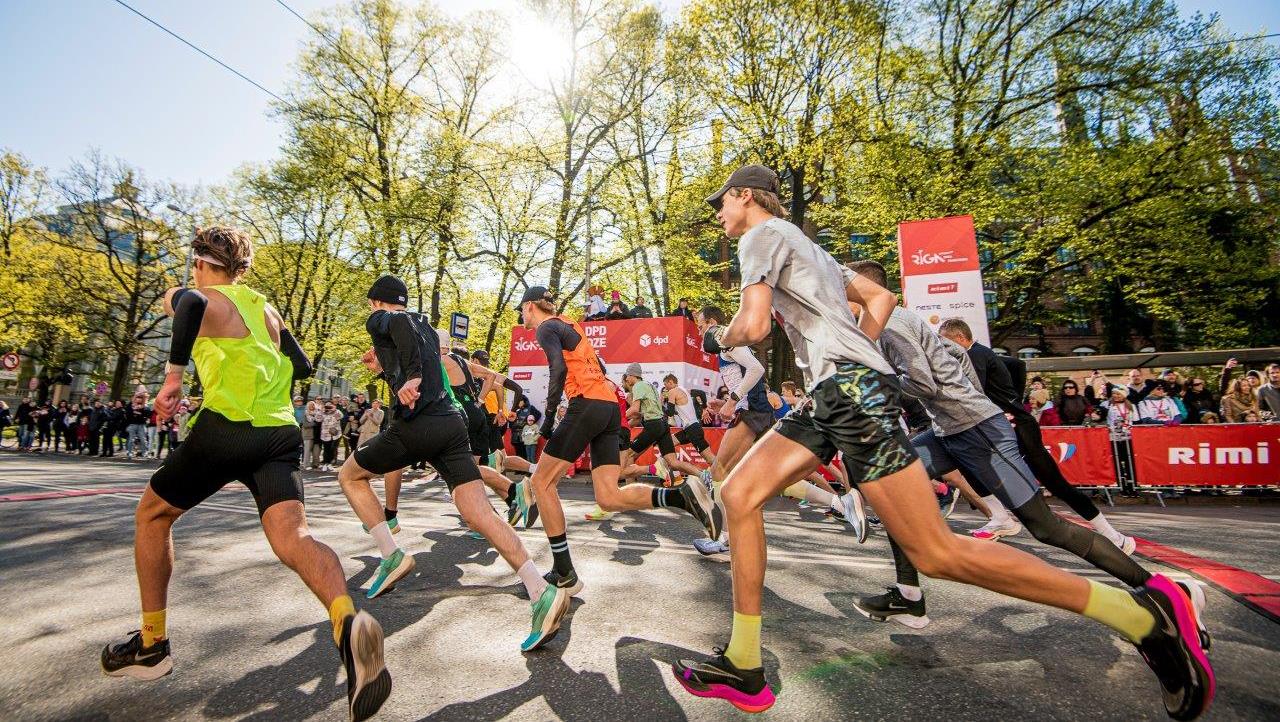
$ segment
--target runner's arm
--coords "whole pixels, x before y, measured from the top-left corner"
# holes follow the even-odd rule
[[[743,377],[738,389],[733,390],[736,396],[741,399],[764,377],[764,367],[749,348],[739,346],[730,349],[724,353],[733,361],[743,366],[744,370]]]
[[[428,384],[431,379],[435,379],[435,374],[424,375],[422,372],[424,361],[419,350],[418,333],[408,316],[403,313],[394,313],[389,315],[387,331],[394,344],[398,358],[403,383],[416,378],[422,379],[421,383]],[[436,379],[435,384],[439,386],[440,380]]]
[[[859,328],[872,340],[878,339],[898,301],[896,294],[844,267],[843,272],[846,283],[846,297],[849,302],[856,303],[866,311],[857,317]]]
[[[933,399],[938,393],[926,352],[922,344],[908,334],[894,329],[881,335],[880,340],[886,357],[897,373],[904,392],[921,399]]]
[[[165,304],[173,319],[171,346],[169,357],[170,370],[185,368],[190,361],[190,356],[201,327],[208,304],[208,298],[197,289],[176,288],[171,290]]]
[[[280,351],[290,360],[293,370],[292,380],[300,380],[308,378],[312,375],[314,370],[310,360],[288,329],[282,327],[280,331]]]
[[[550,372],[546,407],[549,411],[544,418],[541,429],[542,435],[549,437],[554,425],[554,414],[551,410],[558,409],[567,375],[567,367],[563,355],[567,333],[570,340],[578,336],[573,330],[561,321],[550,319],[538,326],[536,337],[547,358]]]
[[[772,321],[771,312],[773,289],[768,283],[759,282],[746,286],[742,291],[740,308],[728,325],[720,341],[721,347],[748,346],[762,341],[769,335]]]

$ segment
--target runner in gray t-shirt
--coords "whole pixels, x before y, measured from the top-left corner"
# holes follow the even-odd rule
[[[842,450],[850,476],[879,514],[885,529],[923,574],[966,583],[1081,614],[1106,624],[1136,645],[1161,682],[1167,711],[1176,719],[1191,719],[1206,710],[1213,696],[1213,674],[1199,641],[1193,611],[1184,593],[1160,574],[1135,591],[1109,587],[1055,568],[1017,548],[952,535],[939,513],[928,476],[904,435],[899,420],[899,383],[875,344],[898,300],[893,293],[856,273],[845,282],[836,261],[782,219],[777,175],[761,165],[736,170],[722,188],[708,199],[729,238],[741,238],[739,251],[743,280],[740,310],[716,340],[721,347],[754,345],[768,337],[774,310],[789,335],[812,391],[810,401],[797,407],[751,449],[725,481],[722,495],[732,547],[734,626],[727,649],[706,660],[679,660],[671,666],[677,681],[693,695],[724,699],[745,712],[763,712],[776,701],[765,679],[760,653],[761,605],[766,557],[762,507],[771,498]],[[851,301],[864,309],[856,322],[848,305]]]

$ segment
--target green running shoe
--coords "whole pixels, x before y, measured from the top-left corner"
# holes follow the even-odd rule
[[[402,549],[397,549],[391,556],[383,559],[366,595],[368,599],[372,599],[389,590],[398,581],[414,569],[415,562],[413,557],[404,553]]]
[[[572,590],[577,581],[576,572],[572,572],[565,578],[553,573],[547,587],[539,598],[532,605],[531,633],[521,644],[521,652],[531,652],[555,637],[562,620],[569,608]]]

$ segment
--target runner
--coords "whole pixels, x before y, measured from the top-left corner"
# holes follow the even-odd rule
[[[1152,576],[1115,546],[1096,533],[1069,522],[1054,514],[1040,493],[1037,482],[1019,454],[1012,428],[998,407],[977,390],[965,371],[977,379],[963,348],[936,335],[920,317],[900,306],[895,306],[879,339],[889,362],[896,370],[903,390],[920,400],[931,417],[931,429],[914,436],[910,442],[932,479],[959,468],[975,486],[992,492],[1040,542],[1070,551],[1135,589],[1147,584]],[[916,570],[891,535],[890,540],[898,576],[896,587],[890,587],[886,594],[855,600],[855,607],[867,617],[879,621],[893,620],[916,629],[929,624]],[[883,267],[874,260],[851,263],[848,272],[883,286],[887,281]]]
[[[722,382],[730,389],[729,400],[719,411],[721,416],[731,420],[711,469],[714,499],[724,519],[724,512],[719,492],[727,476],[756,441],[775,424],[774,410],[768,399],[763,366],[748,347],[722,347],[718,340],[725,330],[726,316],[718,306],[706,305],[695,316],[695,323],[703,337],[704,352],[717,356]],[[826,492],[803,480],[782,490],[783,495],[830,507],[851,525],[861,544],[867,537],[867,521],[860,494],[854,488],[840,498]],[[729,551],[728,530],[723,528],[718,539],[695,539],[694,548],[706,557]]]
[[[764,677],[760,654],[761,606],[765,561],[762,505],[771,497],[842,450],[851,481],[858,483],[886,529],[917,567],[930,576],[976,584],[998,592],[1076,612],[1106,624],[1136,645],[1161,682],[1167,713],[1180,720],[1202,715],[1214,696],[1214,675],[1199,643],[1189,603],[1181,589],[1161,575],[1152,576],[1146,586],[1132,592],[1096,583],[1053,567],[1031,555],[1006,545],[993,545],[951,534],[938,512],[928,475],[900,427],[899,389],[893,369],[875,344],[897,302],[895,294],[854,273],[845,276],[833,258],[782,217],[776,173],[760,165],[737,169],[710,200],[728,237],[737,238],[742,282],[741,308],[722,336],[722,346],[760,343],[771,331],[771,308],[779,315],[809,389],[809,401],[787,417],[748,453],[724,485],[723,496],[731,538],[734,614],[733,630],[727,647],[704,661],[678,661],[671,667],[678,682],[694,695],[725,699],[744,711],[760,712],[772,706],[775,698]],[[860,321],[853,318],[848,300],[864,308]]]
[[[527,288],[519,304],[523,327],[536,330],[537,340],[547,357],[550,370],[547,409],[557,409],[563,394],[569,397],[568,411],[553,433],[554,416],[545,414],[541,432],[548,439],[531,481],[554,558],[554,569],[548,580],[554,583],[534,606],[532,632],[521,646],[526,652],[539,647],[554,636],[569,605],[569,597],[580,584],[569,554],[563,509],[555,485],[583,451],[590,447],[593,485],[596,502],[607,512],[669,507],[687,511],[705,527],[710,538],[718,537],[719,529],[713,517],[712,502],[702,484],[687,484],[668,489],[633,483],[619,488],[619,428],[617,398],[607,382],[604,368],[580,325],[556,313],[555,299],[543,286]],[[531,501],[522,495],[516,501],[525,506]]]
[[[383,628],[366,612],[356,612],[335,552],[311,536],[307,526],[300,469],[302,438],[290,402],[291,381],[311,376],[311,363],[263,295],[237,283],[252,262],[253,248],[246,233],[218,225],[198,230],[192,243],[194,288],[172,288],[165,294],[164,309],[172,318],[172,339],[164,384],[155,401],[161,419],[172,417],[182,396],[183,373],[193,357],[204,389],[204,401],[185,440],[153,475],[136,511],[135,561],[142,601],[142,628],[103,649],[100,662],[106,675],[152,680],[171,673],[173,664],[166,627],[167,589],[173,566],[172,524],[181,516],[234,480],[242,482],[253,495],[267,539],[276,555],[302,579],[328,611],[347,678],[350,718],[361,721],[375,714],[390,693],[391,679],[383,663]]]
[[[478,401],[493,389],[514,387],[513,403],[522,391],[519,385],[487,367],[450,350],[451,338],[445,330],[437,329],[442,363],[454,397],[461,407],[466,422],[470,449],[485,485],[499,495],[507,505],[507,520],[514,526],[517,520],[522,520],[526,529],[535,522],[538,514],[536,503],[520,509],[515,503],[516,494],[524,493],[521,486],[528,482],[513,482],[496,469],[485,464],[491,452],[496,450],[491,430],[494,423]]]
[[[622,453],[621,464],[624,470],[621,474],[621,478],[632,478],[645,474],[663,476],[665,486],[674,486],[679,477],[674,476],[677,471],[700,479],[703,474],[701,469],[677,457],[673,438],[658,395],[653,386],[643,380],[643,372],[640,363],[631,363],[624,372],[621,383],[630,396],[630,403],[627,414],[633,421],[638,418],[642,428],[641,432]],[[658,458],[654,465],[638,465],[631,462],[654,445],[658,450]]]
[[[673,374],[668,374],[663,380],[665,398],[675,409],[675,418],[680,429],[674,436],[675,442],[681,445],[688,444],[693,446],[710,467],[715,461],[715,455],[706,439],[703,427],[691,394],[679,384],[677,377]],[[708,483],[711,478],[709,467],[707,471],[698,473]]]
[[[1015,388],[1007,368],[988,347],[974,341],[971,329],[962,319],[953,318],[944,320],[938,331],[941,335],[966,349],[981,381],[981,387],[987,397],[1004,412],[1011,415],[1020,451],[1035,477],[1056,497],[1068,505],[1097,531],[1127,554],[1133,554],[1137,544],[1134,539],[1117,531],[1092,500],[1069,483],[1052,457],[1045,449],[1039,423],[1018,401],[1021,395]],[[1018,528],[1018,520],[1012,520],[991,504],[992,520],[985,526],[973,532],[976,538],[997,539]]]
[[[382,560],[366,594],[370,599],[386,592],[415,567],[414,559],[396,545],[368,480],[374,476],[401,469],[422,460],[430,464],[445,482],[466,525],[483,535],[517,574],[535,603],[548,587],[513,530],[490,508],[467,438],[465,422],[447,384],[448,379],[440,360],[437,339],[422,315],[405,311],[408,291],[402,280],[389,275],[379,278],[367,293],[372,311],[365,325],[374,344],[363,360],[370,369],[381,373],[393,392],[393,419],[389,426],[348,458],[339,472],[339,482],[354,511],[375,538]]]

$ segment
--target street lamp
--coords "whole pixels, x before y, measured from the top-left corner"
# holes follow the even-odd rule
[[[189,240],[184,266],[183,283],[183,287],[189,285],[192,262],[193,248]],[[196,220],[192,214],[173,203],[169,203],[166,207],[171,211],[178,213],[188,218],[191,224],[191,234],[193,238],[196,226]]]

